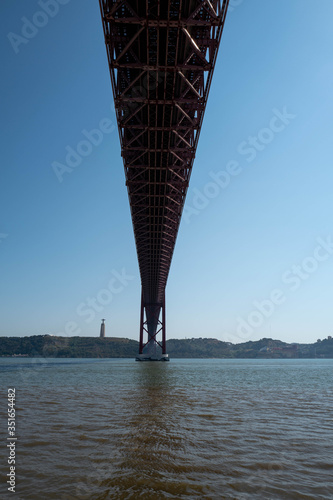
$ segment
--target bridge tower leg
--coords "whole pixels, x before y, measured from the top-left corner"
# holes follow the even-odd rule
[[[141,297],[141,301],[140,320],[140,329],[139,348],[139,355],[142,355],[143,353],[143,348],[144,346],[143,341],[144,323],[144,307],[143,292],[142,290]]]
[[[136,359],[139,361],[150,361],[154,360],[169,361],[168,355],[166,352],[166,326],[165,303],[165,292],[161,303],[146,303],[142,291],[141,298],[140,323],[139,350],[139,354]],[[162,335],[162,341],[157,340],[157,336],[161,333]],[[144,333],[147,333],[147,342],[144,342]]]

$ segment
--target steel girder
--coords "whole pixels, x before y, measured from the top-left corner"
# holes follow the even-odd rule
[[[198,141],[229,0],[100,0],[101,12],[123,159],[142,284],[142,304],[146,311],[148,325],[155,322],[157,329],[156,310],[164,309],[165,289]]]

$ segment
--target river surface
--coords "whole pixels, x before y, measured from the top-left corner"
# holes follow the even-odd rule
[[[168,363],[138,363],[131,359],[84,360],[80,359],[34,359],[0,358],[1,416],[1,466],[2,477],[0,497],[24,500],[185,499],[314,499],[333,500],[333,360],[185,360],[173,359]],[[16,389],[16,494],[8,492],[4,477],[10,471],[7,462],[7,391],[8,387]]]

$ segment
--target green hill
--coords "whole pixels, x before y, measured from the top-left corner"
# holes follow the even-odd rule
[[[333,339],[329,337],[312,344],[290,344],[277,340],[265,338],[258,341],[250,341],[239,344],[234,344],[211,338],[171,339],[167,341],[167,352],[171,358],[299,358],[333,358]],[[134,340],[119,338],[79,337],[61,337],[46,335],[24,337],[0,337],[0,356],[56,357],[93,358],[133,358],[138,354],[139,343]]]
[[[0,337],[0,355],[5,356],[18,355],[38,357],[77,357],[90,358],[135,357],[138,351],[138,342],[133,340],[118,338],[75,337],[59,337],[47,335],[42,336],[20,337]]]

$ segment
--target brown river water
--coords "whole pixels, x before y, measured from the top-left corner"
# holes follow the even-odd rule
[[[333,500],[333,360],[186,360],[174,359],[167,363],[138,363],[131,359],[94,360],[68,359],[34,359],[0,358],[1,398],[1,473],[0,498],[19,500],[190,499],[274,499]],[[15,493],[9,492],[6,475],[9,471],[7,444],[7,388],[16,388],[16,480]]]

